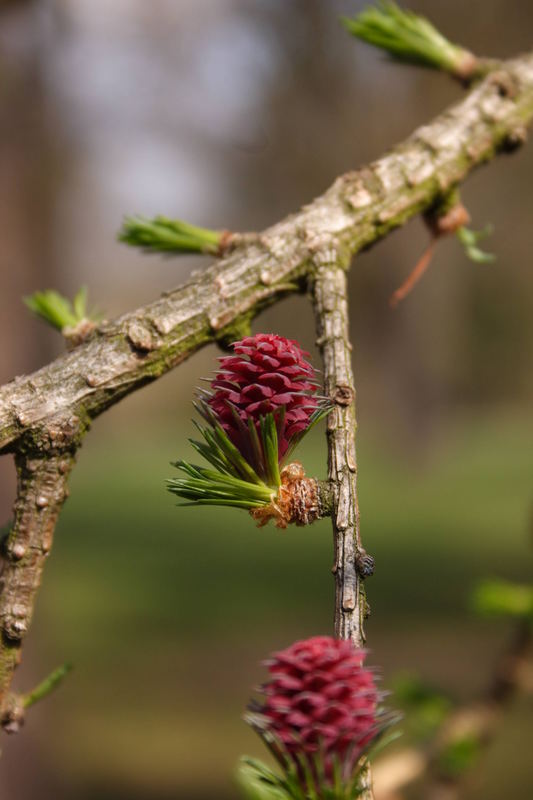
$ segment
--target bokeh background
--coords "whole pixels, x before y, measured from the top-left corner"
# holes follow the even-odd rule
[[[362,9],[359,0],[4,0],[0,5],[0,104],[1,380],[36,369],[61,352],[61,338],[26,313],[21,296],[51,286],[70,296],[85,283],[94,304],[110,317],[155,298],[162,290],[181,283],[199,260],[144,257],[115,241],[123,215],[165,213],[207,226],[251,231],[263,228],[324,190],[339,173],[374,159],[462,94],[444,75],[395,65],[342,31],[337,17]],[[60,692],[33,710],[22,733],[2,742],[0,793],[7,800],[227,800],[238,797],[231,774],[240,753],[261,754],[261,746],[239,718],[253,686],[262,679],[261,657],[299,637],[330,631],[332,618],[331,537],[327,521],[307,530],[256,530],[239,511],[178,510],[163,488],[171,460],[189,454],[191,399],[199,378],[212,370],[218,350],[209,347],[164,379],[125,400],[96,422],[82,449],[46,571],[17,683],[27,689],[64,660],[76,665]],[[486,244],[498,257],[490,266],[469,263],[456,239],[442,243],[424,281],[396,312],[388,309],[388,297],[411,269],[429,238],[419,219],[355,260],[350,276],[351,316],[358,395],[360,498],[364,542],[377,559],[377,571],[367,586],[373,613],[367,627],[372,662],[382,666],[386,682],[402,670],[416,673],[462,701],[481,695],[509,631],[509,625],[478,620],[468,609],[469,590],[483,575],[530,581],[533,454],[533,351],[532,188],[533,148],[528,148],[473,175],[462,191],[477,229],[492,221],[495,233]],[[413,0],[412,8],[429,16],[448,36],[482,54],[505,57],[530,47],[533,6],[525,0]],[[465,798],[531,798],[531,699],[520,697],[512,706],[480,769],[467,783]],[[283,301],[257,320],[253,328],[299,338],[315,355],[312,313],[305,297]],[[310,472],[325,473],[325,439],[321,429],[306,444],[301,455]],[[14,466],[6,457],[0,461],[1,522],[8,519],[14,494]]]

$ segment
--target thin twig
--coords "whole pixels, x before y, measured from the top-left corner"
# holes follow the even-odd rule
[[[339,638],[348,639],[361,648],[365,642],[364,623],[367,607],[361,572],[371,572],[374,564],[362,548],[361,540],[357,488],[355,388],[351,364],[351,348],[348,326],[347,274],[333,252],[316,256],[317,269],[313,284],[313,297],[318,338],[317,342],[322,355],[324,370],[325,392],[334,405],[328,417],[327,431],[328,447],[328,476],[333,488],[332,518],[334,542],[335,607],[334,618],[335,635]],[[363,799],[370,800],[373,796],[370,768],[366,767]]]
[[[334,263],[323,263],[318,266],[313,288],[313,294],[318,338],[317,342],[322,355],[324,370],[325,392],[334,405],[327,422],[328,453],[328,477],[334,487],[332,515],[335,551],[334,572],[336,589],[335,608],[335,635],[339,638],[352,640],[357,647],[365,643],[364,622],[366,605],[358,564],[366,556],[361,545],[357,491],[355,391],[351,363],[351,348],[348,329],[347,278],[345,270]]]
[[[64,664],[56,669],[42,681],[32,690],[22,697],[23,707],[26,709],[45,698],[60,685],[72,668],[72,664]]]
[[[433,237],[428,246],[416,264],[403,283],[393,293],[389,301],[389,305],[394,308],[407,296],[422,277],[429,266],[433,257],[436,243],[436,239]]]

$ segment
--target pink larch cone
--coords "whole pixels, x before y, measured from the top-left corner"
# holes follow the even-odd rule
[[[332,780],[335,763],[340,768],[345,779],[349,778],[367,748],[383,730],[379,706],[381,695],[377,689],[373,672],[363,666],[366,651],[355,648],[351,642],[325,637],[315,637],[296,643],[282,651],[275,653],[267,663],[271,678],[260,690],[266,697],[264,703],[255,709],[260,715],[259,729],[272,735],[286,757],[292,760],[303,781],[302,765],[307,765],[309,774],[317,776],[316,759],[319,758],[326,780]]]
[[[272,412],[276,419],[278,430],[278,456],[282,459],[294,438],[308,427],[312,416],[319,404],[314,369],[307,360],[308,354],[302,350],[296,341],[272,334],[257,334],[232,344],[235,355],[221,358],[219,370],[211,384],[213,392],[206,401],[233,443],[245,458],[249,458],[250,449],[249,434],[246,429],[250,418],[258,430],[260,418]]]

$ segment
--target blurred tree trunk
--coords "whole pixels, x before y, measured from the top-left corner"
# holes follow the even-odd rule
[[[21,298],[36,288],[54,284],[54,212],[57,183],[57,146],[61,120],[46,86],[45,57],[50,31],[42,8],[33,2],[0,4],[5,37],[0,43],[0,191],[2,270],[5,290],[1,301],[0,336],[2,341],[10,340],[10,348],[3,348],[0,363],[0,382],[6,382],[14,376],[34,369],[50,356],[51,335],[39,325],[30,323],[21,305],[9,301],[13,296]],[[0,462],[0,518],[2,522],[9,516],[14,494],[14,470],[3,458]]]
[[[3,292],[0,301],[0,340],[10,342],[9,348],[3,346],[0,361],[0,383],[34,368],[51,357],[52,335],[36,322],[32,322],[20,304],[10,298],[21,298],[38,287],[53,286],[55,282],[54,227],[59,165],[58,150],[61,138],[61,119],[46,79],[46,54],[51,45],[50,12],[32,0],[0,3],[0,16],[5,36],[0,42],[0,202]],[[21,748],[15,740],[9,740],[4,746],[11,754],[3,761],[0,776],[0,796],[7,798],[23,797],[60,798],[59,787],[48,780],[42,749],[29,731]],[[15,474],[12,459],[0,459],[0,525],[9,518],[15,494]]]

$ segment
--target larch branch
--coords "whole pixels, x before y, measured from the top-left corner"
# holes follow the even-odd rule
[[[22,708],[9,690],[13,673],[20,659],[22,641],[28,630],[33,612],[35,596],[39,586],[44,563],[50,551],[57,518],[63,503],[68,494],[67,479],[74,462],[73,452],[48,453],[41,456],[17,454],[15,459],[17,471],[17,497],[14,507],[14,521],[3,544],[4,565],[1,578],[0,613],[1,638],[0,655],[0,724],[8,731],[18,730]]]
[[[233,326],[251,318],[282,295],[300,290],[307,275],[313,271],[313,256],[317,249],[334,249],[349,256],[374,243],[418,213],[427,210],[476,167],[524,141],[526,125],[533,119],[533,53],[503,64],[461,100],[429,124],[423,126],[390,153],[366,167],[339,177],[322,196],[261,234],[255,241],[244,239],[243,244],[208,269],[193,276],[189,282],[152,303],[99,327],[90,340],[28,377],[20,377],[0,389],[0,453],[16,449],[21,438],[56,421],[60,426],[74,414],[79,420],[81,434],[88,422],[122,397],[169,371],[205,344],[234,335]]]
[[[365,596],[358,567],[367,556],[361,545],[357,491],[357,469],[355,443],[356,427],[355,403],[356,397],[351,362],[351,349],[348,328],[347,275],[333,254],[320,256],[313,287],[313,294],[318,338],[317,343],[322,355],[324,371],[325,393],[334,406],[327,419],[328,459],[328,475],[333,491],[332,517],[335,555],[333,569],[336,587],[335,606],[335,635],[339,638],[352,640],[355,645],[360,647],[364,645]]]
[[[361,540],[357,486],[355,389],[351,361],[351,347],[349,333],[347,274],[335,250],[317,254],[313,290],[318,345],[323,359],[325,392],[333,405],[327,421],[328,457],[328,473],[333,501],[331,511],[334,545],[334,560],[333,569],[335,584],[334,628],[336,637],[350,640],[360,648],[365,644],[364,623],[367,608],[362,565],[366,565],[366,573],[371,571],[373,563],[362,547]],[[373,800],[371,769],[367,764],[363,772],[364,790],[361,796],[364,800]]]
[[[246,237],[223,259],[158,300],[101,326],[84,342],[30,376],[18,377],[0,389],[0,453],[15,452],[19,476],[14,526],[8,539],[3,591],[0,598],[0,714],[9,707],[11,678],[20,654],[21,640],[27,631],[42,568],[57,517],[66,492],[66,481],[76,451],[92,419],[128,394],[163,375],[209,342],[236,339],[257,312],[286,294],[302,290],[325,262],[318,257],[334,252],[345,266],[355,253],[377,241],[415,215],[430,208],[479,165],[524,142],[526,126],[533,117],[533,53],[502,64],[460,101],[382,158],[361,169],[340,176],[322,196],[254,238]],[[357,573],[344,583],[342,602],[346,609],[338,620],[338,633],[362,642],[361,605]],[[341,272],[335,271],[335,281],[341,281]]]

